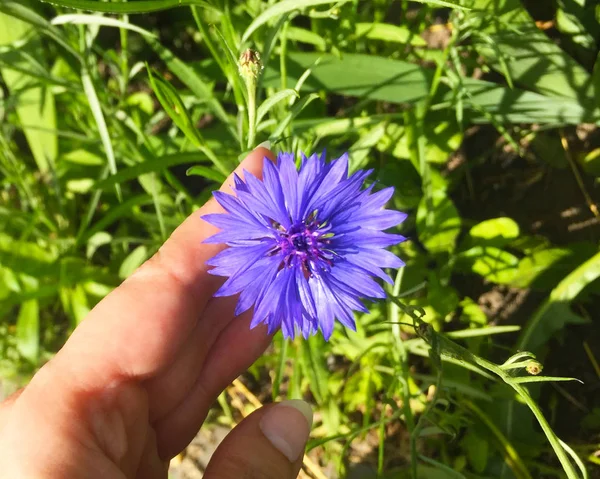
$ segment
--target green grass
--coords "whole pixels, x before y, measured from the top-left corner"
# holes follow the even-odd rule
[[[350,153],[351,169],[374,168],[379,183],[395,186],[394,206],[411,214],[400,231],[411,239],[396,249],[408,265],[398,273],[388,302],[370,305],[370,313],[359,317],[356,334],[337,327],[329,343],[318,337],[286,343],[278,334],[268,353],[249,371],[253,392],[264,401],[303,396],[320,411],[309,446],[313,459],[345,478],[360,460],[375,478],[588,478],[598,469],[599,400],[598,326],[590,321],[600,304],[597,191],[600,165],[600,8],[586,0],[561,0],[543,3],[517,0],[393,1],[324,0],[246,1],[131,0],[127,2],[64,0],[18,2],[0,1],[0,299],[0,385],[6,393],[24,383],[61,345],[94,305],[155,252],[172,230],[204,201],[249,150],[269,139],[275,151]],[[250,93],[238,71],[237,58],[248,47],[258,50],[265,66]],[[504,295],[509,312],[485,306],[485,297]],[[216,414],[227,423],[233,414],[223,397]],[[511,300],[514,293],[528,296],[524,306]]]

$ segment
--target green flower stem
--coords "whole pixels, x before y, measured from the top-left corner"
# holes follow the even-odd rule
[[[515,390],[531,410],[541,427],[554,450],[561,464],[569,479],[580,479],[559,439],[550,426],[539,407],[533,399],[526,388],[516,382],[514,378],[497,365],[478,356],[455,343],[442,334],[436,332],[431,325],[423,321],[424,311],[420,308],[416,308],[405,305],[395,297],[389,298],[401,308],[405,313],[413,318],[416,334],[430,345],[433,355],[440,357],[444,356],[456,359],[460,362],[475,364],[495,374]]]
[[[417,474],[418,458],[416,445],[416,441],[412,440],[415,427],[415,422],[410,403],[411,396],[410,389],[410,373],[408,364],[408,351],[401,336],[401,332],[399,322],[399,308],[405,312],[404,304],[398,301],[393,301],[389,306],[389,315],[392,326],[393,337],[396,347],[393,352],[395,356],[396,363],[399,363],[401,368],[399,381],[402,386],[402,411],[408,432],[411,436],[410,446],[411,464],[411,472],[413,479],[417,479]],[[404,269],[400,269],[397,274],[392,293],[393,297],[397,297],[400,292]]]
[[[250,149],[254,146],[256,131],[256,78],[251,77],[246,79],[246,83],[248,96],[248,101],[247,105],[248,111],[248,131],[247,148]]]

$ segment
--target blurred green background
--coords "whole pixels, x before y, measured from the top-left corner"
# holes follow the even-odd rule
[[[400,231],[410,238],[395,251],[408,262],[388,292],[409,307],[424,308],[426,321],[474,354],[500,364],[519,351],[531,351],[544,366],[543,376],[577,377],[585,383],[547,381],[527,364],[508,368],[509,383],[537,377],[542,381],[525,386],[546,417],[550,430],[570,446],[551,445],[521,396],[497,377],[455,357],[430,355],[428,342],[417,335],[402,307],[393,302],[372,304],[370,314],[359,317],[357,333],[337,329],[328,344],[320,336],[286,343],[279,334],[261,360],[221,398],[209,417],[209,432],[229,428],[254,403],[301,396],[315,404],[317,415],[303,477],[392,478],[509,478],[600,477],[600,274],[598,190],[600,163],[600,5],[594,0],[372,0],[197,1],[161,0],[102,2],[94,0],[0,1],[0,398],[20,387],[60,346],[92,307],[157,250],[173,229],[208,198],[245,152],[268,139],[274,151],[314,152],[327,148],[329,158],[349,151],[352,169],[374,168],[377,182],[396,187],[393,206],[410,214]],[[258,79],[255,112],[236,63],[246,47],[259,50],[265,67]],[[172,467],[172,477],[202,477],[198,454],[210,441],[202,437]],[[579,458],[568,467],[557,460],[558,449]]]

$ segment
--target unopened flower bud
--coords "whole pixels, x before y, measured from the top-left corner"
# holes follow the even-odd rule
[[[238,66],[240,75],[247,81],[256,79],[256,78],[262,69],[263,65],[261,61],[259,52],[251,49],[246,49],[241,55],[239,59]]]
[[[541,373],[543,369],[543,365],[539,362],[535,360],[531,360],[526,366],[526,370],[529,374],[533,375],[537,375]]]

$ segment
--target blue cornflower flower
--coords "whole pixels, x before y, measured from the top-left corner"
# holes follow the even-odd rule
[[[214,296],[240,294],[235,313],[240,314],[255,305],[251,328],[266,322],[270,333],[281,327],[284,337],[294,337],[299,330],[305,338],[321,329],[326,340],[332,335],[335,318],[348,328],[355,330],[354,310],[368,312],[359,298],[385,298],[385,291],[371,276],[376,276],[392,284],[392,279],[381,268],[397,268],[405,265],[398,257],[383,248],[405,241],[403,236],[382,231],[403,222],[407,215],[398,211],[382,209],[393,193],[392,187],[373,193],[373,185],[363,190],[364,181],[372,171],[360,170],[348,177],[348,154],[329,163],[325,162],[325,153],[302,158],[300,169],[296,169],[293,153],[280,153],[275,164],[265,157],[262,181],[245,171],[244,180],[235,175],[234,196],[220,192],[214,193],[216,199],[228,213],[203,215],[203,219],[222,230],[205,241],[209,243],[226,243],[229,247],[207,261],[213,268],[209,273],[229,277]]]

